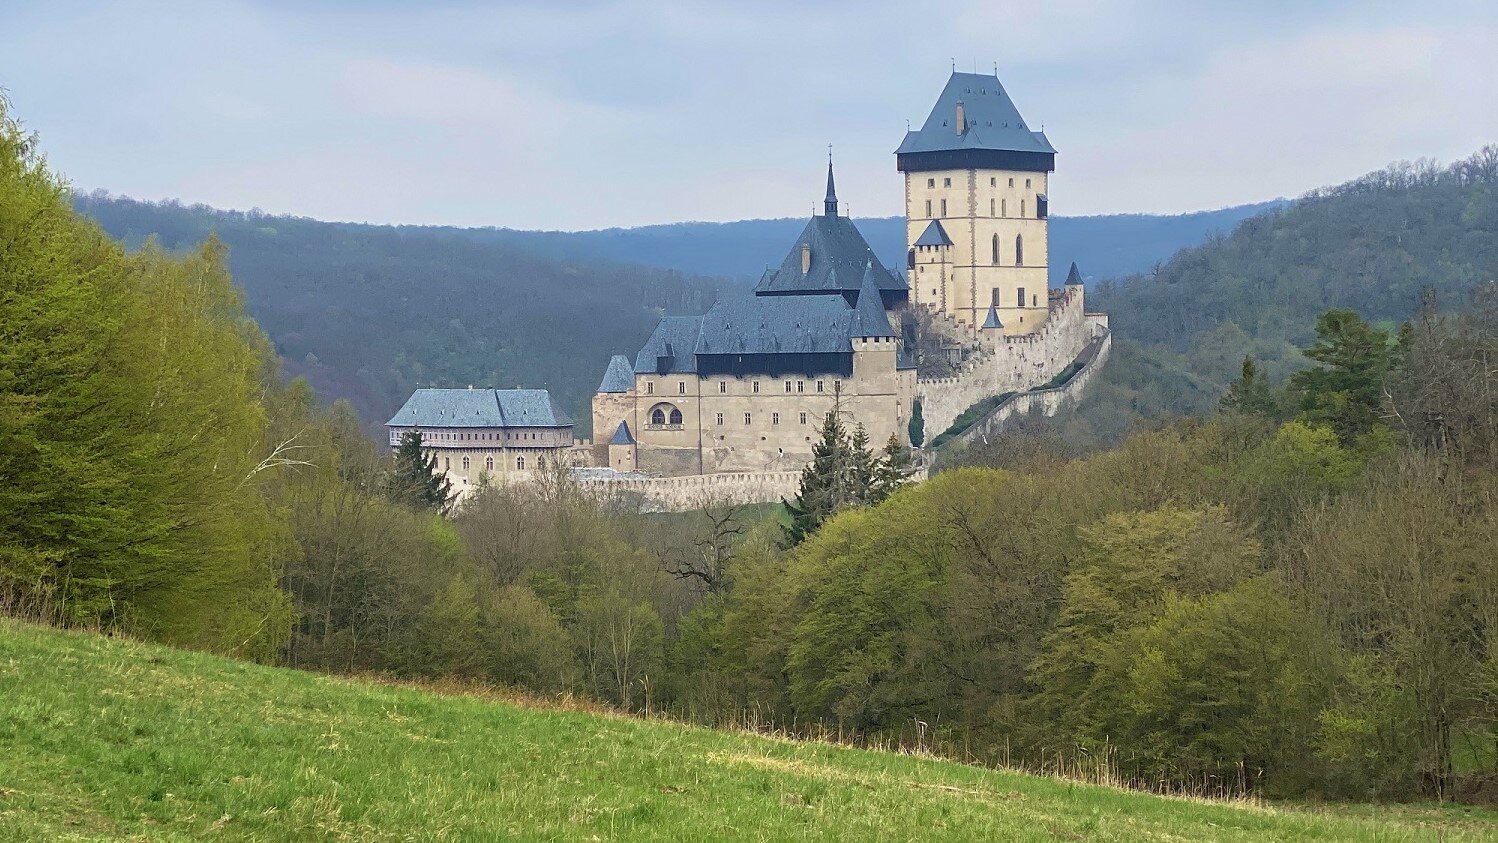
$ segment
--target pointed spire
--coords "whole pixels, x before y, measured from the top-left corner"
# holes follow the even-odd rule
[[[838,202],[835,191],[831,150],[831,146],[829,144],[829,152],[826,193],[824,200],[824,212],[826,216],[837,216],[838,210]]]
[[[981,327],[983,329],[1001,329],[1003,326],[997,313],[996,307],[991,305],[984,321]]]
[[[1064,285],[1071,286],[1083,286],[1083,281],[1075,261],[1070,264],[1070,269]]]
[[[867,262],[854,311],[850,335],[854,337],[892,337],[897,335],[892,329],[876,281],[876,275],[871,262]]]

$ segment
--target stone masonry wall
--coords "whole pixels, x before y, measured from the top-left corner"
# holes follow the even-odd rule
[[[602,479],[586,479],[577,481],[582,488],[600,495],[625,497],[638,496],[642,510],[649,512],[682,511],[699,508],[708,502],[723,503],[763,503],[793,497],[798,491],[801,474],[798,470],[781,472],[731,473],[669,477]]]
[[[950,427],[962,412],[981,400],[1008,392],[1021,392],[1046,383],[1076,359],[1091,340],[1107,331],[1106,316],[1084,313],[1082,290],[1069,286],[1053,305],[1046,327],[1037,333],[982,340],[984,349],[970,358],[956,377],[918,380],[917,393],[921,401],[925,438],[928,442]]]

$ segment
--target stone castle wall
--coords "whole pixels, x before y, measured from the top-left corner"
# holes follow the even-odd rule
[[[1082,367],[1062,386],[1018,393],[1005,401],[962,433],[952,438],[943,448],[960,448],[973,444],[985,444],[999,435],[1010,419],[1024,416],[1037,409],[1047,416],[1053,416],[1066,404],[1078,401],[1107,361],[1111,352],[1112,334],[1105,331],[1089,342],[1081,356]]]
[[[1082,290],[1078,287],[1067,287],[1052,305],[1046,327],[1034,334],[981,339],[982,350],[969,358],[957,376],[949,378],[922,379],[917,382],[917,394],[921,401],[925,438],[928,442],[949,428],[962,412],[981,400],[1010,392],[1018,393],[1042,385],[1057,375],[1079,356],[1091,340],[1107,332],[1106,315],[1084,313]]]
[[[669,477],[602,479],[582,479],[577,482],[585,490],[603,496],[637,500],[643,512],[685,511],[699,508],[709,503],[765,503],[793,497],[798,493],[801,471],[781,471],[777,472],[730,473]]]

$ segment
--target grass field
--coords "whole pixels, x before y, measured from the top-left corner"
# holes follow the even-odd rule
[[[63,633],[0,620],[0,839],[456,839],[811,839],[1150,840],[1458,840],[1498,838],[1498,814],[1434,805],[1298,810],[1170,799],[895,754],[802,743],[586,712],[524,707],[476,697],[439,695],[411,688],[342,680],[95,636]]]

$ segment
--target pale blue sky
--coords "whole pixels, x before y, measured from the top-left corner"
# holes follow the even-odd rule
[[[1029,123],[1043,127],[1060,152],[1051,188],[1053,213],[1182,212],[1297,194],[1401,159],[1428,156],[1450,161],[1498,138],[1498,3],[1487,0],[1436,2],[965,2],[762,2],[731,4],[639,2],[327,2],[195,0],[191,2],[0,2],[0,81],[21,120],[38,133],[53,165],[82,189],[344,220],[571,229],[677,221],[806,215],[820,196],[826,144],[835,144],[840,193],[856,216],[899,213],[902,189],[892,154],[907,125],[923,120],[956,58],[960,68],[998,71]]]

